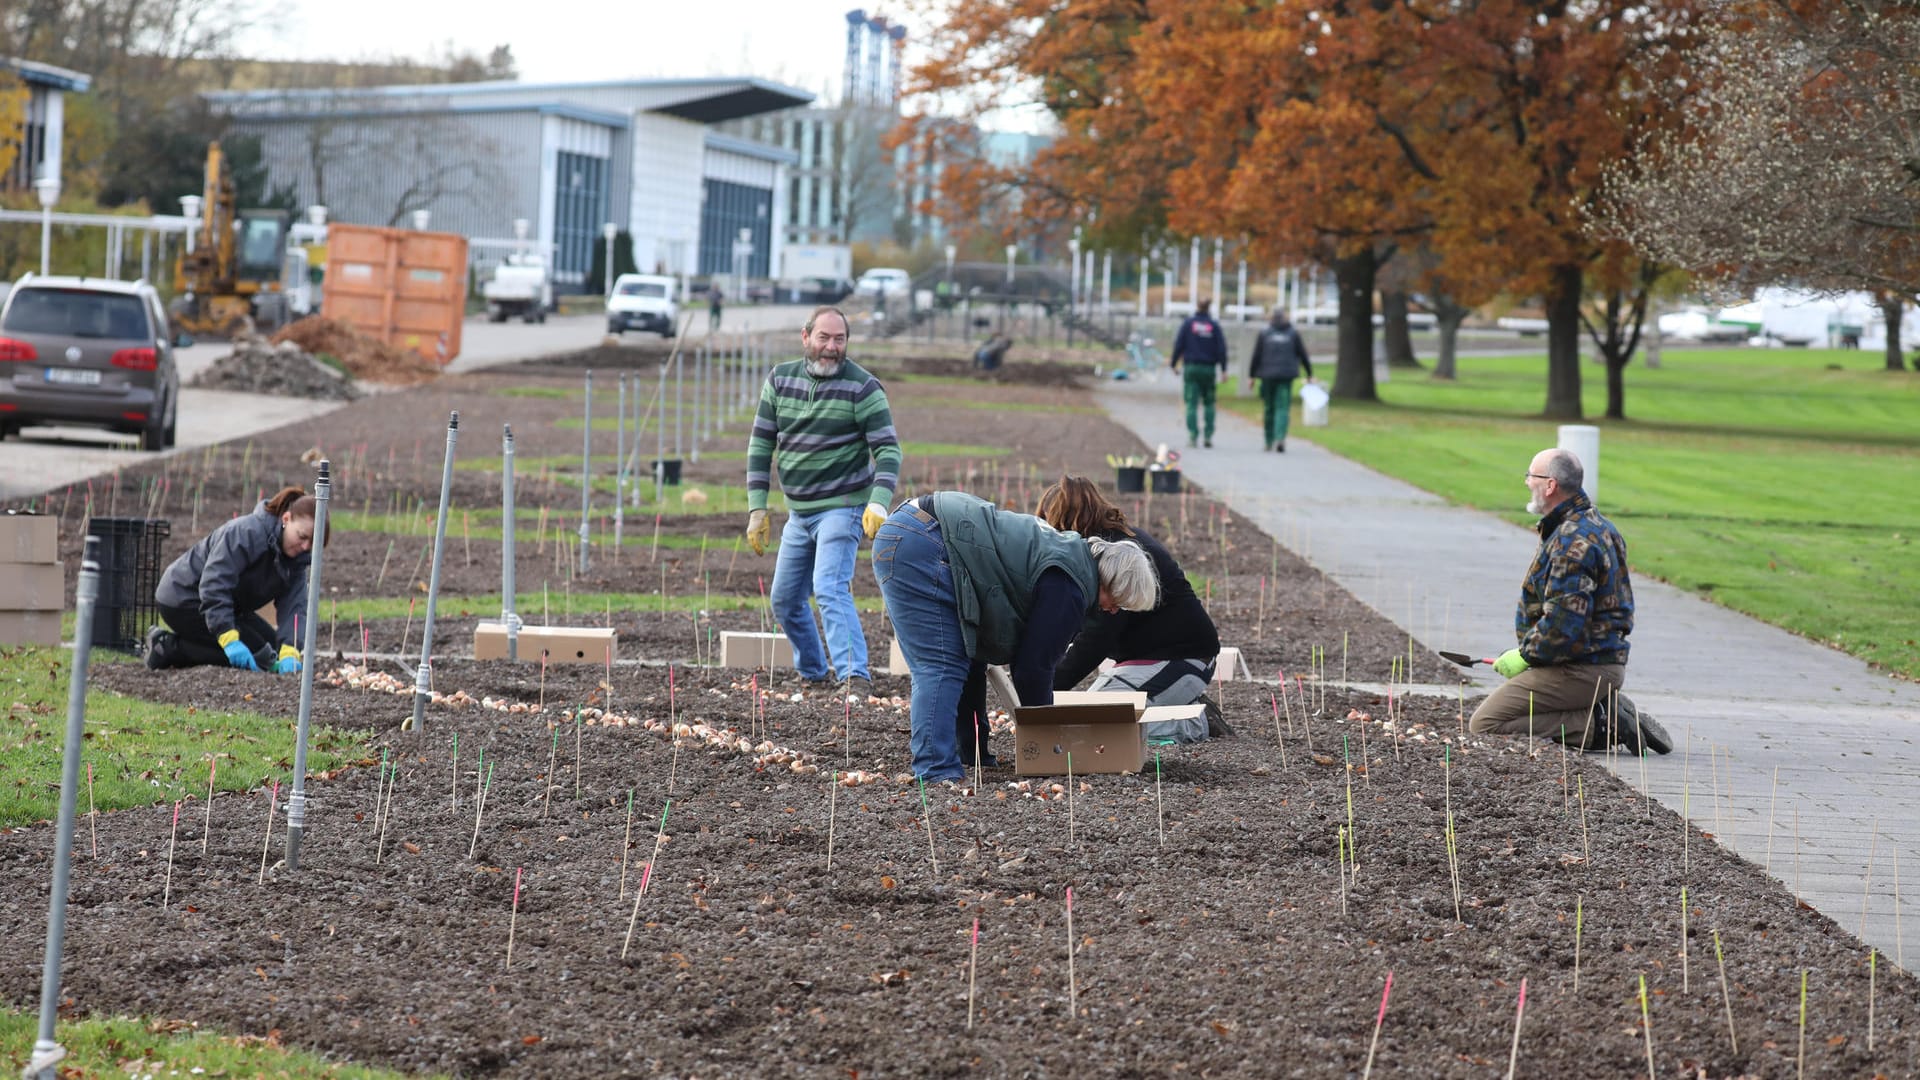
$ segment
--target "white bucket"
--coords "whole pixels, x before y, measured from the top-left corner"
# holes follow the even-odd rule
[[[1301,386],[1300,397],[1302,404],[1302,421],[1304,426],[1313,427],[1329,426],[1329,396],[1326,390],[1318,384],[1306,383]]]

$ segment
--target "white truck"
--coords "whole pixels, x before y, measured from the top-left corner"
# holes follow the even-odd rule
[[[528,323],[543,323],[552,305],[552,289],[544,258],[538,254],[516,253],[508,256],[481,289],[490,322],[501,323],[517,315]]]
[[[677,280],[669,275],[623,274],[618,277],[606,305],[609,334],[618,335],[630,329],[655,332],[668,339],[676,335],[679,311],[676,299]]]
[[[817,244],[791,244],[782,248],[774,297],[787,303],[835,303],[852,291],[852,249],[845,245]]]

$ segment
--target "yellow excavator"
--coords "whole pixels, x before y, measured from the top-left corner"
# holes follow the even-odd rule
[[[275,209],[237,210],[235,188],[228,161],[217,141],[209,143],[199,224],[177,261],[176,280],[181,291],[168,310],[178,329],[197,335],[230,337],[250,326],[268,333],[287,322],[288,306],[282,283],[289,214]]]

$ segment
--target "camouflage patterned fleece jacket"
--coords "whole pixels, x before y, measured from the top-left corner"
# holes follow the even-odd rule
[[[1530,666],[1569,664],[1624,665],[1627,661],[1634,606],[1624,541],[1617,529],[1597,511],[1583,492],[1554,507],[1537,525],[1543,542],[1527,574],[1514,620],[1519,650]]]

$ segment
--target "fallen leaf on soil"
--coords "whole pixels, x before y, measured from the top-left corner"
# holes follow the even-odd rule
[[[880,880],[881,888],[889,890],[895,888],[897,883],[891,876],[883,875]]]
[[[404,842],[403,847],[410,853],[415,854],[419,854],[421,850],[420,846],[411,842]]]
[[[1232,1030],[1228,1025],[1219,1021],[1212,1021],[1210,1024],[1217,1034],[1224,1036],[1231,1034]]]
[[[542,1037],[538,1035],[526,1035],[520,1041],[525,1045],[531,1046],[537,1044],[542,1041]]]
[[[1330,756],[1316,753],[1311,756],[1316,764],[1329,767],[1335,764],[1334,759]]]

